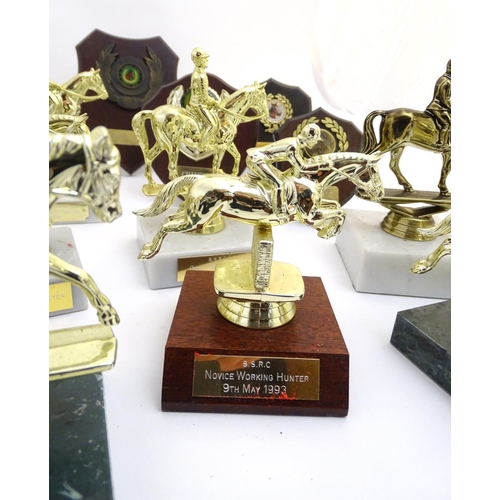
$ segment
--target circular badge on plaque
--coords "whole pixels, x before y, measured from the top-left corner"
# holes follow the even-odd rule
[[[128,55],[122,56],[113,52],[115,46],[114,42],[101,51],[97,59],[97,64],[100,70],[102,79],[108,91],[109,99],[127,109],[137,109],[153,97],[160,87],[164,79],[164,73],[161,61],[151,48],[147,48],[148,57],[143,60],[137,57]]]
[[[292,103],[282,94],[267,94],[268,115],[260,120],[262,124],[266,127],[265,132],[270,133],[275,131],[287,120],[292,117],[293,113]]]
[[[320,130],[320,138],[316,145],[311,148],[305,148],[306,152],[310,157],[335,152],[342,152],[347,151],[349,144],[346,133],[342,127],[338,122],[328,117],[325,117],[320,120],[314,116],[313,116],[300,123],[293,133],[295,138],[302,130],[305,126],[311,123],[321,124],[322,126]]]

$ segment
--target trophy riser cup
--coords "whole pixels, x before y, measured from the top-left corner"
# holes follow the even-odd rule
[[[395,347],[409,360],[449,394],[451,394],[451,300],[398,312],[390,342]]]
[[[222,316],[233,323],[247,328],[260,329],[269,329],[282,326],[292,320],[296,312],[296,306],[294,302],[266,302],[244,301],[219,297],[217,300],[217,306],[218,310]]]
[[[342,231],[336,238],[336,244],[352,283],[356,291],[361,292],[446,299],[451,298],[451,259],[443,258],[432,271],[422,274],[413,274],[410,270],[414,263],[432,253],[445,237],[437,238],[431,241],[413,241],[396,237],[382,230],[381,223],[386,213],[377,211],[347,210],[347,216]]]
[[[64,314],[86,310],[88,307],[88,300],[83,291],[76,286],[53,276],[49,276],[49,317]],[[81,267],[81,263],[71,229],[67,227],[57,227],[51,229],[49,233],[49,251],[66,262],[77,267]]]
[[[346,416],[348,412],[349,382],[349,354],[320,278],[304,276],[305,296],[297,305],[293,320],[278,328],[262,330],[240,327],[226,320],[218,311],[213,272],[188,271],[185,278],[166,345],[162,389],[162,411],[317,416]]]
[[[433,216],[447,211],[451,209],[451,197],[443,197],[438,192],[420,191],[407,192],[403,190],[393,189],[385,189],[385,194],[380,204],[389,210],[381,224],[382,229],[388,233],[399,238],[416,241],[429,241],[434,239],[435,237],[430,230],[436,226],[436,221]]]
[[[205,234],[195,233],[171,233],[167,235],[158,254],[154,258],[142,261],[150,289],[160,289],[181,286],[187,269],[213,270],[216,264],[222,260],[239,255],[248,254],[251,250],[250,240],[253,228],[249,225],[243,224],[228,218],[224,218],[224,230],[215,232],[210,232],[210,225],[206,229]],[[165,220],[165,214],[149,218],[137,217],[137,239],[139,250],[156,235],[159,225]]]
[[[402,215],[391,210],[384,218],[381,224],[382,229],[391,235],[407,240],[420,241],[425,241],[429,239],[420,233],[418,229],[430,229],[436,226],[436,220],[430,215],[419,217],[414,217]]]

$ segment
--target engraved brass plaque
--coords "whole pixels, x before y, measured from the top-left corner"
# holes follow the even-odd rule
[[[248,256],[251,254],[245,253],[234,253],[230,254],[214,255],[180,258],[178,260],[178,266],[177,281],[180,282],[184,281],[185,275],[188,270],[201,270],[214,271],[217,264],[222,261],[239,256]]]
[[[69,282],[61,282],[59,283],[49,284],[49,313],[58,311],[73,309],[73,299],[71,285]]]
[[[298,400],[319,400],[319,388],[320,360],[311,358],[292,358],[248,356],[213,355],[195,354],[194,361],[192,395],[200,397],[258,398],[263,399]]]
[[[88,219],[90,215],[90,212],[88,206],[82,202],[60,202],[54,205],[53,205],[50,211],[50,218],[53,223],[68,222],[82,222]]]

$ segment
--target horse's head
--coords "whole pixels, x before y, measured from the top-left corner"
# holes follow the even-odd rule
[[[232,113],[241,114],[241,119],[249,109],[253,109],[257,114],[257,116],[251,116],[252,120],[261,118],[268,115],[267,98],[265,91],[266,82],[262,83],[255,82],[255,84],[246,86],[236,91],[225,99],[221,99],[221,105]]]
[[[97,217],[106,222],[111,222],[122,214],[122,210],[119,198],[120,174],[120,154],[118,149],[112,142],[109,136],[109,132],[105,127],[99,126],[92,130],[90,134],[91,140],[91,148],[88,154],[87,168],[82,185],[82,190],[80,193],[80,198],[91,207]]]
[[[69,96],[78,99],[88,101],[100,99],[108,99],[108,93],[101,77],[99,68],[96,70],[92,68],[88,71],[84,71],[79,73],[69,80],[62,86]],[[88,91],[95,93],[92,95],[86,95]]]
[[[267,82],[259,83],[256,81],[253,86],[252,99],[251,107],[256,111],[258,120],[269,115],[269,112],[267,100],[267,95],[265,91],[266,83]]]
[[[106,89],[100,74],[100,69],[94,70],[93,67],[90,71],[86,72],[86,78],[88,78],[88,90],[95,92],[96,96],[91,96],[95,99],[101,99],[106,100],[109,96],[109,95]]]

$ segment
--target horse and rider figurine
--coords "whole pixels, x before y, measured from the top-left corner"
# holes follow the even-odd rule
[[[49,80],[49,130],[54,132],[71,133],[89,133],[90,131],[86,124],[87,114],[81,114],[81,104],[100,99],[104,100],[108,98],[108,93],[101,78],[99,70],[92,69],[77,74],[64,83],[60,84]]]
[[[191,77],[190,96],[185,108],[171,103],[160,106],[153,110],[142,110],[132,118],[132,127],[143,153],[145,162],[145,173],[148,183],[143,190],[146,194],[156,195],[161,188],[154,180],[152,174],[152,163],[163,151],[167,151],[169,178],[172,180],[178,177],[177,165],[180,151],[190,150],[200,154],[213,154],[212,173],[220,172],[223,155],[227,152],[234,158],[233,175],[238,175],[241,155],[234,143],[238,127],[241,123],[258,120],[268,115],[267,98],[265,91],[265,83],[256,83],[244,87],[231,94],[223,91],[219,97],[210,89],[206,71],[209,55],[202,49],[197,47],[190,54],[195,67]],[[146,124],[149,120],[154,138],[154,143],[150,146]],[[256,113],[247,115],[251,109]],[[173,89],[172,94],[176,93],[177,89]]]
[[[184,200],[177,212],[166,217],[152,241],[144,245],[139,255],[139,259],[150,259],[158,253],[164,239],[169,233],[190,232],[198,231],[219,214],[255,226],[262,224],[276,226],[295,221],[314,227],[321,238],[330,238],[339,233],[345,218],[345,212],[337,201],[322,195],[326,189],[342,179],[347,178],[353,182],[362,198],[378,201],[383,197],[384,191],[377,165],[381,155],[369,155],[347,152],[308,157],[303,153],[320,139],[320,128],[315,124],[309,124],[295,137],[286,138],[262,147],[250,148],[247,152],[247,165],[252,172],[238,176],[226,174],[189,174],[178,177],[164,186],[149,208],[135,211],[136,216],[153,217],[165,212],[174,202],[178,196],[183,196]],[[292,166],[283,173],[273,164],[287,160]],[[318,182],[320,176],[323,180]]]
[[[164,186],[149,208],[135,211],[136,216],[149,217],[157,216],[168,210],[179,195],[185,199],[175,213],[166,216],[152,240],[144,244],[139,254],[139,259],[152,259],[160,250],[164,240],[170,233],[186,233],[200,231],[216,217],[220,215],[254,226],[254,233],[251,256],[232,259],[218,264],[214,274],[214,287],[218,296],[217,305],[219,311],[227,320],[245,327],[263,329],[281,326],[292,319],[295,313],[295,302],[303,297],[303,283],[299,270],[292,265],[272,262],[272,227],[298,221],[315,229],[319,237],[327,239],[337,235],[341,231],[346,215],[338,202],[327,195],[328,188],[344,178],[350,179],[356,187],[360,196],[373,201],[381,200],[384,192],[377,165],[380,156],[346,152],[310,157],[305,152],[317,143],[321,136],[320,129],[315,123],[305,126],[297,137],[289,137],[264,146],[247,149],[246,163],[251,172],[238,176],[227,174],[187,174],[176,178]],[[275,164],[285,162],[291,165],[284,173]],[[237,293],[232,287],[236,283]]]
[[[370,113],[364,121],[364,139],[362,152],[366,154],[390,152],[390,168],[397,178],[398,182],[408,194],[413,192],[413,186],[401,172],[399,162],[405,146],[411,146],[441,154],[443,161],[438,185],[440,196],[448,199],[451,195],[446,182],[451,169],[451,59],[447,64],[446,71],[436,82],[432,100],[424,111],[401,108],[385,111],[377,110]],[[378,141],[374,131],[373,122],[376,117],[381,117]]]

